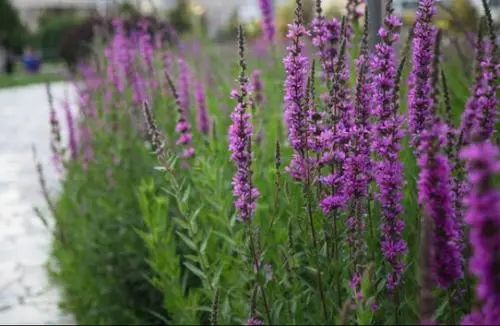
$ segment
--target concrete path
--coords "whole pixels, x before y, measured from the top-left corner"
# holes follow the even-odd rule
[[[34,206],[40,207],[47,214],[46,206],[41,195],[30,146],[35,145],[38,152],[39,160],[43,163],[49,187],[52,193],[56,192],[58,176],[51,165],[49,143],[50,136],[48,104],[44,84],[16,88],[0,89],[0,324],[50,324],[73,323],[72,319],[58,309],[59,291],[49,283],[45,268],[50,250],[50,234],[33,211]],[[57,83],[51,86],[57,105],[69,87],[63,83]],[[60,118],[64,116],[59,112]]]

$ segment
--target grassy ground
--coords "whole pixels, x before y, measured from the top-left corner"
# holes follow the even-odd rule
[[[12,75],[0,74],[0,88],[5,88],[9,87],[29,85],[30,84],[43,83],[47,81],[58,81],[66,79],[67,75],[65,67],[59,63],[51,63],[44,65],[39,73],[35,74],[30,74],[23,71],[22,67],[18,66],[16,68],[16,72]]]

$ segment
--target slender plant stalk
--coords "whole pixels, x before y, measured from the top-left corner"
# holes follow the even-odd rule
[[[258,274],[260,271],[260,263],[259,261],[255,243],[251,226],[250,221],[250,220],[246,223],[247,225],[247,230],[249,238],[251,255],[252,255],[253,265],[256,269]],[[272,320],[268,303],[267,298],[264,287],[259,283],[257,282],[260,288],[265,310],[266,316],[270,325],[273,325]]]

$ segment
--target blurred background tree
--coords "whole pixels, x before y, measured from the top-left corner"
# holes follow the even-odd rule
[[[0,44],[7,49],[8,49],[17,53],[21,52],[27,40],[27,36],[28,34],[26,29],[21,22],[19,15],[17,11],[12,5],[9,0],[0,0]]]
[[[457,33],[461,34],[465,32],[473,32],[477,29],[479,18],[479,14],[476,7],[471,0],[452,0],[454,1],[438,2],[438,14],[436,18],[436,24],[440,29],[457,34]],[[405,23],[411,25],[415,19],[415,8],[409,8],[407,9],[403,9],[402,16]]]
[[[61,43],[71,31],[82,24],[86,19],[76,13],[75,11],[66,9],[53,9],[44,11],[38,20],[38,29],[33,37],[33,45],[41,50],[44,61],[52,61],[57,60],[61,53],[60,54]]]
[[[167,16],[169,22],[174,28],[177,32],[182,34],[190,31],[192,27],[191,17],[192,13],[190,9],[190,5],[188,0],[177,0],[177,5],[169,12]]]

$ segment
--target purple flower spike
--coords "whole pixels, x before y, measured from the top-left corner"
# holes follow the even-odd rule
[[[63,103],[63,109],[65,113],[66,125],[67,125],[68,133],[68,146],[71,160],[75,160],[77,158],[78,152],[76,136],[75,128],[75,124],[73,114],[70,107],[68,100],[66,99]]]
[[[264,325],[263,321],[259,319],[256,317],[252,317],[248,319],[246,323],[247,326],[259,326]]]
[[[316,16],[312,22],[311,26],[312,42],[313,46],[318,50],[318,55],[320,59],[324,77],[327,82],[331,82],[332,78],[333,78],[334,68],[338,52],[337,46],[340,39],[341,29],[341,23],[336,19],[329,21],[322,15],[321,0],[316,0]]]
[[[401,203],[403,196],[403,167],[399,159],[399,154],[401,150],[401,140],[403,135],[401,129],[401,120],[397,112],[397,103],[398,97],[395,92],[397,75],[394,45],[399,39],[399,30],[402,24],[398,17],[393,15],[393,8],[388,8],[387,16],[384,21],[384,26],[379,31],[381,42],[375,46],[375,52],[371,62],[374,110],[373,114],[378,119],[374,126],[373,151],[378,161],[374,169],[375,179],[378,186],[377,198],[381,205],[382,211],[382,222],[381,230],[382,234],[381,247],[384,257],[392,269],[387,276],[387,286],[389,290],[393,290],[399,285],[404,268],[402,259],[407,249],[406,242],[401,238],[405,223],[399,218],[403,210]]]
[[[500,75],[500,70],[496,62],[497,60],[494,52],[495,46],[490,39],[482,40],[481,37],[477,40],[476,53],[476,75],[475,82],[472,88],[471,95],[466,105],[462,118],[461,131],[464,144],[476,142],[481,142],[490,139],[493,134],[495,125],[497,120],[497,114],[498,100],[496,94],[498,86],[497,80]]]
[[[258,191],[252,184],[252,174],[251,165],[252,161],[251,144],[253,129],[251,123],[251,115],[247,112],[248,106],[248,81],[245,74],[246,70],[246,64],[244,58],[244,37],[242,29],[240,25],[239,32],[239,46],[240,64],[241,70],[239,78],[239,90],[233,90],[230,95],[237,100],[237,104],[231,115],[232,123],[229,128],[229,149],[231,153],[231,158],[237,169],[232,181],[234,198],[236,196],[235,205],[238,212],[238,217],[241,222],[249,222],[253,217],[256,207],[256,201],[259,195]]]
[[[139,48],[141,57],[149,71],[150,70],[153,69],[154,51],[154,47],[152,38],[149,32],[149,24],[147,20],[143,20],[139,22],[140,33],[139,36]]]
[[[263,88],[261,77],[262,74],[260,70],[256,70],[252,73],[251,82],[251,90],[253,94],[253,99],[258,106],[262,105],[264,101]]]
[[[434,281],[442,288],[447,288],[463,276],[459,226],[454,209],[451,173],[451,169],[447,157],[439,151],[444,145],[446,137],[446,126],[441,123],[436,123],[429,131],[425,130],[421,134],[418,163],[420,170],[418,185],[418,195],[419,203],[422,207],[425,217],[431,219],[434,226],[434,234],[430,236],[433,255],[430,260]]]
[[[308,58],[303,54],[305,45],[304,44],[303,38],[309,35],[302,21],[301,7],[296,10],[296,21],[288,26],[289,30],[287,36],[291,43],[287,48],[288,54],[284,60],[285,71],[286,77],[284,87],[285,91],[284,100],[284,116],[286,124],[288,128],[288,137],[290,144],[294,151],[295,155],[294,159],[288,169],[296,180],[302,180],[306,176],[294,172],[299,172],[303,169],[297,167],[305,165],[304,159],[307,148],[307,136],[308,122],[307,124],[308,110],[306,100],[307,91],[306,87],[308,75],[309,63]]]
[[[119,93],[123,93],[125,89],[125,85],[131,65],[130,42],[124,29],[123,23],[120,19],[116,19],[113,21],[114,31],[114,35],[112,40],[108,47],[105,50],[105,55],[108,61],[107,72],[107,77],[113,84]]]
[[[180,107],[185,119],[189,119],[190,99],[190,72],[189,67],[186,61],[182,59],[178,59],[179,71],[179,78],[178,85],[179,93]]]
[[[432,19],[436,12],[435,4],[435,0],[420,0],[416,16],[416,23],[414,29],[414,37],[412,43],[412,68],[409,79],[408,109],[409,111],[409,129],[413,147],[418,150],[418,139],[422,131],[430,129],[433,123],[434,111],[435,105],[433,98],[432,83],[434,51],[437,29],[432,24]]]
[[[202,83],[200,82],[197,84],[195,98],[196,96],[198,119],[198,127],[201,134],[207,135],[209,134],[211,121],[208,115],[206,101],[205,90]]]
[[[261,11],[262,17],[262,28],[265,34],[267,39],[270,43],[274,41],[275,33],[275,29],[273,10],[273,5],[272,0],[259,0],[259,7]]]
[[[493,179],[500,176],[500,147],[487,142],[467,146],[461,152],[461,158],[465,160],[470,190],[465,202],[467,209],[465,221],[470,227],[470,241],[473,251],[469,266],[471,273],[477,277],[476,295],[482,304],[481,308],[466,316],[462,322],[463,325],[497,325],[500,321],[500,279],[498,269],[500,265],[500,189],[494,186]]]
[[[165,75],[169,86],[175,100],[178,112],[178,119],[175,130],[179,134],[179,138],[176,142],[177,145],[181,145],[182,149],[180,156],[181,158],[186,159],[193,157],[195,155],[195,151],[192,145],[191,125],[185,116],[185,113],[182,108],[180,99],[172,79],[171,78],[167,71],[165,71]],[[184,166],[188,166],[185,163]]]

